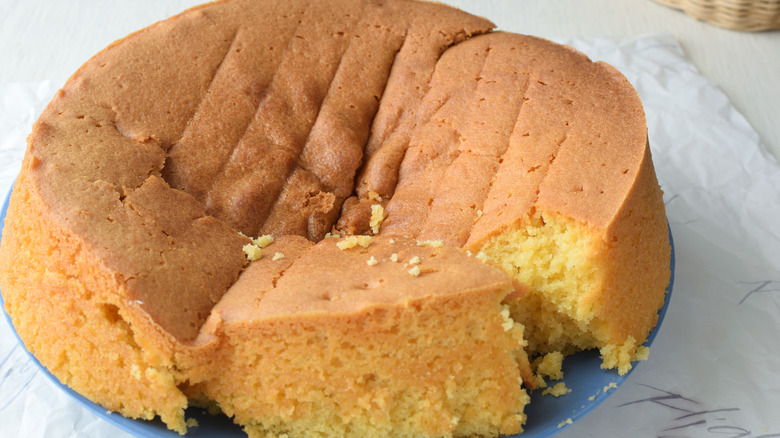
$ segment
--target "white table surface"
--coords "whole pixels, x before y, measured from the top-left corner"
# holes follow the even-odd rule
[[[646,0],[550,0],[447,1],[465,10],[492,18],[500,29],[548,37],[607,36],[627,38],[647,33],[665,32],[673,35],[702,74],[717,84],[758,133],[764,145],[777,159],[780,155],[780,85],[777,80],[780,63],[780,31],[751,34],[733,32],[698,22],[681,13]],[[737,287],[741,303],[750,297],[742,311],[743,318],[760,319],[764,309],[777,316],[780,303],[771,293],[780,281],[778,264],[742,266],[744,252],[725,253],[718,245],[733,248],[736,242],[751,240],[738,233],[734,237],[724,236],[723,215],[717,212],[737,210],[734,201],[710,210],[705,202],[722,200],[720,196],[706,197],[712,192],[708,186],[677,183],[667,194],[667,209],[675,235],[679,269],[675,292],[681,290],[678,300],[689,294],[689,302],[678,302],[665,323],[667,347],[656,353],[656,366],[637,369],[633,392],[644,382],[663,381],[670,369],[683,376],[694,371],[671,363],[675,355],[685,354],[685,344],[670,342],[669,337],[698,336],[717,329],[719,322],[733,317],[729,314],[719,315],[715,326],[700,318],[702,334],[678,315],[698,309],[697,300],[709,299],[708,291],[722,295]],[[133,31],[199,3],[195,0],[122,0],[110,1],[0,0],[0,83],[51,80],[60,84],[88,58],[111,42]],[[729,381],[740,365],[725,357],[712,360],[723,365],[695,371],[703,376],[678,385],[703,403],[679,396],[677,402],[691,402],[694,406],[654,403],[637,404],[633,419],[647,406],[648,414],[654,409],[669,408],[669,425],[644,425],[642,431],[651,434],[665,433],[669,436],[777,436],[780,425],[775,417],[757,414],[750,418],[748,406],[743,407],[744,419],[754,420],[723,427],[715,416],[709,420],[716,426],[680,429],[686,420],[676,413],[679,409],[738,411],[717,395],[739,386]],[[560,436],[568,437],[589,436],[621,436],[601,422],[605,418],[604,409],[614,409],[614,402],[599,412],[594,412]],[[748,174],[771,188],[760,193],[780,192],[780,174],[775,167],[760,174]],[[747,195],[741,213],[752,218],[779,217],[780,201],[767,216],[752,206],[762,202]],[[765,241],[761,247],[768,255],[765,260],[776,260],[780,229],[768,221],[766,227],[774,233],[765,238],[775,243],[772,253]],[[771,361],[770,370],[780,366],[780,354],[775,346],[770,358],[764,349],[749,346],[757,352],[753,357]],[[777,402],[780,386],[773,382],[766,397],[755,396],[756,403]],[[101,425],[87,424],[80,432],[94,431],[88,436],[105,436]],[[682,146],[670,157],[684,164],[690,160]],[[80,436],[63,430],[47,431],[42,436]],[[722,167],[735,160],[724,154],[716,157]],[[746,343],[746,337],[731,336],[730,343]],[[702,143],[718,150],[718,145],[708,139]],[[582,430],[599,431],[603,435],[581,434]],[[741,184],[753,190],[755,184],[743,180]],[[86,417],[75,422],[78,426],[91,420]],[[702,206],[691,207],[697,199],[703,199]],[[717,245],[703,237],[718,237]],[[776,321],[765,325],[776,329],[780,323]],[[723,384],[723,391],[708,387]],[[128,436],[118,430],[115,436]],[[718,195],[735,184],[728,184]],[[35,414],[24,409],[24,416]],[[703,180],[714,179],[708,173]]]
[[[776,158],[780,157],[780,31],[744,33],[727,30],[694,20],[683,13],[648,0],[443,0],[467,11],[491,18],[500,29],[546,37],[595,36],[631,37],[647,33],[664,32],[673,34],[683,47],[687,55],[706,77],[719,85],[735,106],[746,118],[760,136],[764,145]],[[154,22],[165,18],[202,1],[198,0],[129,0],[103,1],[75,0],[0,0],[0,82],[38,81],[50,78],[62,82],[91,56],[111,42]]]

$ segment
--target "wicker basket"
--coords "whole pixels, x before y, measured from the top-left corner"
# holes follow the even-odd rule
[[[760,31],[780,28],[780,0],[654,0],[668,6],[685,11],[690,16],[725,28],[743,31]]]

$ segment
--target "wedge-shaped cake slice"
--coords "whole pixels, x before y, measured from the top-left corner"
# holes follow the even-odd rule
[[[424,436],[492,436],[520,432],[525,421],[523,410],[529,399],[522,380],[534,385],[524,349],[523,326],[512,321],[502,302],[507,295],[516,293],[509,276],[458,249],[408,239],[359,236],[324,240],[315,245],[298,236],[287,236],[263,249],[263,256],[249,266],[212,312],[198,341],[206,348],[216,349],[215,360],[192,371],[193,390],[213,400],[252,436]]]

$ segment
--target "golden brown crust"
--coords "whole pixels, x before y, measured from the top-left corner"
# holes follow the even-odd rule
[[[189,192],[206,205],[206,211],[249,235],[296,233],[317,240],[324,236],[336,219],[342,202],[350,195],[374,115],[383,92],[392,93],[394,88],[406,89],[414,84],[397,84],[396,77],[413,64],[419,74],[420,62],[430,71],[447,46],[471,34],[484,32],[492,26],[489,22],[435,5],[410,2],[295,2],[284,5],[286,19],[277,24],[278,12],[264,10],[263,14],[275,14],[276,19],[263,20],[263,16],[258,17],[258,27],[239,23],[231,46],[214,74],[209,90],[180,141],[171,149],[165,174],[174,186]],[[267,6],[251,3],[247,12]]]
[[[341,204],[352,190],[353,179],[384,82],[407,35],[415,48],[433,47],[427,58],[432,66],[445,47],[464,35],[487,30],[491,23],[444,7],[425,4],[418,7],[448,11],[440,18],[418,18],[417,2],[292,2],[282,15],[256,2],[234,1],[198,8],[139,32],[99,53],[75,74],[40,117],[30,137],[31,178],[50,208],[52,218],[84,238],[97,256],[126,281],[129,299],[140,300],[161,328],[183,341],[193,340],[211,308],[233,282],[245,264],[241,247],[246,242],[227,225],[250,234],[297,234],[320,240],[334,223]],[[434,32],[437,37],[429,41],[422,32]],[[149,51],[163,40],[162,49]],[[207,261],[193,266],[192,259]]]
[[[212,313],[225,323],[236,321],[253,321],[275,317],[284,318],[299,314],[350,314],[376,306],[397,305],[407,300],[414,300],[441,295],[486,290],[497,290],[507,294],[513,290],[510,278],[497,269],[489,266],[451,247],[431,247],[406,238],[375,237],[365,248],[359,244],[350,248],[341,249],[336,245],[345,243],[345,239],[326,238],[306,251],[303,239],[290,237],[280,242],[275,242],[265,250],[263,258],[251,264],[221,301],[214,308]],[[283,259],[273,260],[272,254],[283,254]],[[277,273],[269,276],[269,270]],[[412,271],[416,266],[420,272]]]
[[[605,277],[603,286],[598,295],[594,294],[588,301],[592,302],[595,315],[603,324],[596,334],[610,344],[621,344],[630,336],[641,345],[656,324],[658,317],[657,311],[663,304],[670,273],[669,261],[671,252],[667,231],[667,224],[661,190],[657,183],[653,164],[648,147],[643,157],[638,174],[624,201],[602,239],[607,243],[607,258],[611,275]]]
[[[576,218],[597,230],[609,227],[643,167],[647,136],[643,111],[637,94],[623,76],[606,64],[594,63],[577,51],[538,38],[504,33],[493,33],[475,37],[448,50],[438,63],[405,148],[402,160],[383,150],[395,150],[392,139],[383,143],[373,155],[367,151],[367,164],[358,182],[359,196],[365,199],[372,190],[388,199],[383,233],[444,240],[447,244],[477,249],[485,239],[523,220],[536,210],[553,212]],[[384,168],[382,176],[375,176],[367,169]]]

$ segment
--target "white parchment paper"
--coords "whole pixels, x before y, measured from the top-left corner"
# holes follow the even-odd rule
[[[761,145],[758,136],[717,87],[699,74],[670,35],[650,35],[627,40],[583,39],[561,41],[620,69],[638,91],[644,103],[656,172],[662,186],[676,251],[676,279],[670,307],[649,357],[609,399],[581,420],[561,432],[560,437],[780,437],[780,207],[780,167]],[[49,382],[29,361],[4,320],[0,324],[0,437],[129,437],[88,411]],[[30,127],[61,83],[45,82],[22,84],[0,84],[0,192],[4,197],[19,169]]]

